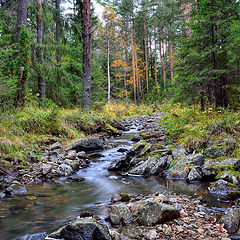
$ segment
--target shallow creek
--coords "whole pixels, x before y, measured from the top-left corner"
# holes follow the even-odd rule
[[[27,240],[44,239],[45,232],[49,233],[61,226],[69,220],[75,217],[79,216],[80,212],[86,210],[93,212],[99,215],[103,214],[102,210],[104,206],[110,202],[111,197],[114,193],[149,194],[157,191],[165,194],[169,191],[173,193],[199,196],[202,195],[210,207],[220,207],[215,198],[208,193],[207,188],[208,184],[198,183],[188,184],[183,181],[171,181],[155,177],[145,178],[133,176],[123,176],[106,171],[112,161],[121,157],[124,153],[118,152],[119,147],[129,149],[135,144],[130,140],[136,132],[136,127],[133,126],[130,130],[126,132],[120,137],[109,139],[114,146],[113,148],[97,152],[96,158],[91,160],[93,164],[88,168],[77,171],[77,175],[85,178],[85,181],[77,183],[67,183],[65,179],[61,179],[55,183],[45,183],[27,186],[27,194],[17,195],[10,199],[3,199],[0,203],[0,240]]]

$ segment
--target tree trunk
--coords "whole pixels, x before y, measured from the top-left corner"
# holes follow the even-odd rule
[[[18,0],[17,18],[17,31],[16,42],[19,43],[19,37],[22,24],[24,24],[26,28],[27,26],[27,10],[28,0]]]
[[[82,24],[83,29],[82,33],[83,41],[83,70],[82,89],[82,106],[85,108],[90,108],[91,104],[91,15],[90,4],[90,0],[83,0],[83,15]]]
[[[28,67],[30,59],[29,60],[28,52],[30,47],[29,40],[30,39],[21,39],[20,35],[22,28],[23,24],[25,29],[26,29],[27,25],[27,12],[28,0],[18,0],[17,19],[17,33],[16,40],[18,44],[18,56],[20,59],[19,68],[18,81],[15,95],[14,102],[15,107],[22,106],[24,106],[25,102],[25,87],[28,76]],[[20,49],[19,45],[23,46]],[[25,37],[27,36],[23,36],[23,38]],[[27,32],[24,33],[27,34]]]
[[[56,21],[55,19],[56,25],[56,44],[57,42],[56,58],[57,64],[60,65],[61,63],[60,46],[60,27],[61,29],[60,22],[60,1],[62,0],[57,0],[55,1],[56,15]]]
[[[146,17],[144,13],[144,37],[145,53],[145,63],[146,67],[145,65],[146,71],[146,81],[147,93],[147,97],[149,94],[149,85],[148,81],[149,83],[148,70],[148,52],[147,43],[146,24]]]
[[[156,87],[158,86],[157,77],[157,52],[156,37],[156,27],[154,24],[154,68],[155,82]]]
[[[43,39],[42,22],[42,7],[41,0],[36,0],[37,4],[37,44],[38,44],[37,48],[37,52],[38,64],[41,65],[42,65],[43,61],[42,46]],[[44,81],[41,70],[41,66],[39,66],[38,71],[39,71],[38,76],[38,86],[39,96],[40,100],[43,100],[45,97],[45,86]]]
[[[169,55],[170,59],[170,66],[171,80],[173,80],[174,76],[173,61],[173,46],[171,42],[169,42],[169,49],[170,57]]]
[[[107,66],[108,82],[108,100],[110,103],[110,96],[111,88],[110,73],[110,53],[109,38],[107,41]]]
[[[167,49],[166,48],[164,52],[164,40],[163,42],[163,77],[164,89],[166,89],[166,53]]]
[[[132,56],[132,65],[133,75],[133,79],[134,95],[134,101],[135,105],[137,103],[136,100],[136,83],[135,68],[135,60],[134,51],[133,36],[133,30],[131,26],[131,34],[130,32],[131,36],[131,40]]]

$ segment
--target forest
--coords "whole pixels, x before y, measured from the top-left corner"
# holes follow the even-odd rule
[[[240,68],[240,0],[56,0],[0,0],[0,240],[44,240],[61,239],[68,240],[173,239],[240,239]]]

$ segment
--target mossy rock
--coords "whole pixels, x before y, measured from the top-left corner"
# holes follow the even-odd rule
[[[93,215],[93,213],[87,211],[83,211],[80,215],[81,218],[92,217]]]
[[[118,136],[122,134],[121,132],[109,124],[105,124],[105,128],[104,126],[103,131],[109,134],[114,136]]]
[[[129,194],[123,193],[119,193],[119,194],[121,197],[121,201],[124,202],[129,202],[131,200],[131,196]]]

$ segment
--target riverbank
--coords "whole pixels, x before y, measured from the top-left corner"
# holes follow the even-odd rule
[[[199,199],[192,199],[187,196],[165,195],[158,193],[146,196],[132,196],[125,194],[116,194],[112,197],[111,204],[106,207],[105,211],[105,217],[93,216],[91,212],[84,212],[80,214],[80,217],[71,221],[66,225],[60,228],[44,239],[49,240],[58,239],[73,240],[81,239],[110,240],[133,239],[145,240],[164,239],[178,240],[179,239],[205,239],[228,240],[229,235],[224,227],[224,223],[219,223],[215,213],[211,212]]]

